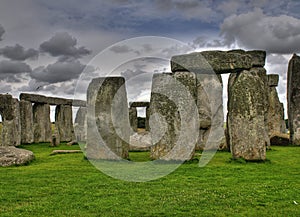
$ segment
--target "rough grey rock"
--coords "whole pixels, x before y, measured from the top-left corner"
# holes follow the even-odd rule
[[[227,136],[233,158],[243,158],[250,161],[265,160],[266,158],[266,146],[268,145],[266,139],[267,132],[266,131],[266,101],[268,101],[266,94],[266,71],[262,68],[254,68],[249,71],[244,71],[238,74],[231,74],[228,83],[228,98]]]
[[[149,107],[150,106],[150,102],[142,101],[139,101],[135,102],[131,102],[129,103],[130,107]]]
[[[130,143],[129,150],[132,151],[149,151],[151,148],[152,143],[151,140],[151,136],[149,132],[142,132],[138,133],[134,133],[130,138]]]
[[[243,70],[248,70],[253,67],[263,67],[265,63],[266,52],[257,50],[253,51],[233,50],[231,51],[209,51],[197,52],[183,55],[173,56],[171,60],[171,68],[172,72],[181,71],[190,71],[203,74],[210,73],[213,69],[215,73],[220,74],[227,73],[240,72]]]
[[[294,54],[290,61],[289,60],[288,73],[287,91],[288,111],[289,128],[290,132],[290,143],[297,145],[300,145],[300,91],[300,57],[295,54]]]
[[[52,140],[52,132],[50,118],[50,105],[48,104],[35,103],[33,106],[33,119],[34,137],[34,141],[35,143],[44,142],[51,142]]]
[[[273,134],[280,133],[284,133],[285,129],[282,124],[284,121],[284,110],[283,105],[279,100],[278,94],[276,88],[278,81],[279,76],[277,75],[268,75],[269,94],[268,95],[269,100],[268,101],[269,108],[268,109],[268,127],[269,137],[271,138]]]
[[[0,112],[2,116],[2,138],[1,145],[4,146],[17,146],[21,144],[21,133],[20,116],[19,103],[17,99],[12,98],[12,96],[7,94],[5,95],[0,95]]]
[[[33,123],[33,116],[32,103],[28,101],[21,100],[19,103],[20,109],[20,115],[21,133],[21,143],[24,144],[29,144],[34,142]]]
[[[269,74],[267,75],[268,81],[268,86],[271,87],[277,87],[278,85],[279,79],[279,75],[277,74]]]
[[[197,114],[196,97],[196,77],[194,73],[186,72],[181,72],[173,74],[154,74],[152,84],[152,88],[150,104],[150,117],[151,139],[152,143],[151,150],[151,159],[174,160],[179,160],[181,161],[190,160],[193,156],[197,139],[198,128],[197,125],[198,121],[193,114]]]
[[[17,148],[12,146],[0,146],[0,166],[4,167],[8,166],[17,165],[23,165],[28,163],[34,159],[34,154],[30,151],[22,149]]]
[[[60,141],[64,142],[68,142],[74,140],[75,138],[74,130],[73,125],[72,110],[72,106],[68,105],[58,105],[56,106],[55,115],[55,124],[58,131],[60,137]]]
[[[220,75],[210,74],[203,74],[197,73],[197,91],[196,95],[197,99],[197,105],[199,117],[199,125],[200,125],[198,142],[195,150],[203,150],[205,147],[209,149],[208,145],[213,146],[209,148],[219,147],[225,138],[223,126],[224,124],[223,103],[222,92],[222,79]],[[219,135],[215,137],[210,137],[210,144],[208,144],[208,138],[211,133],[215,133]],[[216,141],[212,140],[216,139]],[[224,144],[221,145],[224,146]]]
[[[86,119],[87,113],[87,108],[85,107],[80,107],[77,112],[75,119],[74,126],[75,136],[77,141],[82,141],[80,142],[86,141],[87,129],[87,117]]]
[[[271,143],[271,145],[278,146],[288,146],[290,143],[289,139],[289,135],[284,133],[274,133],[271,137],[270,139]]]
[[[130,136],[129,111],[128,112],[127,94],[125,86],[125,79],[122,77],[108,77],[104,78],[97,78],[93,79],[88,88],[87,95],[87,144],[86,153],[88,158],[93,159],[120,160],[120,158],[128,158],[128,152]]]
[[[134,131],[132,132],[137,132],[138,125],[137,112],[137,108],[135,107],[130,107],[129,110],[129,117],[131,129]]]
[[[22,100],[29,101],[33,103],[37,103],[53,105],[72,105],[78,107],[85,107],[86,105],[86,101],[80,100],[75,100],[62,98],[56,97],[50,97],[42,95],[35,94],[21,93],[19,98]]]

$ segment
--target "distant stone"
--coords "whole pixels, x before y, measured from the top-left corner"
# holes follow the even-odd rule
[[[276,78],[278,78],[278,76],[272,75],[268,75],[268,83],[269,87],[268,102],[269,107],[268,108],[268,131],[270,139],[272,135],[278,133],[284,133],[286,129],[283,123],[284,121],[284,109],[283,105],[280,101],[277,92],[275,83],[277,83],[278,83],[278,79],[277,82],[276,82]],[[273,82],[269,82],[272,81],[273,79]]]
[[[228,83],[228,101],[227,136],[233,158],[242,158],[251,161],[260,161],[266,159],[266,149],[268,136],[266,126],[266,103],[268,99],[266,95],[266,85],[265,81],[266,77],[266,71],[262,68],[253,68],[249,71],[244,71],[238,74],[231,74]]]
[[[0,166],[5,167],[15,165],[22,165],[26,164],[30,162],[35,158],[33,152],[27,150],[16,148],[12,146],[0,146]]]
[[[77,141],[73,140],[69,142],[65,145],[69,146],[76,145],[79,143]]]
[[[273,133],[275,134],[271,135],[271,139],[270,139],[272,147],[273,145],[276,146],[288,146],[290,143],[289,139],[289,135],[288,134],[280,133]]]
[[[137,110],[137,108],[135,107],[130,107],[129,110],[129,115],[130,125],[132,129],[133,132],[137,132],[138,126]]]
[[[289,60],[288,75],[287,90],[288,112],[289,127],[290,133],[290,143],[294,144],[295,145],[300,145],[300,91],[300,57],[295,54],[294,54],[290,61]]]
[[[129,150],[132,151],[149,151],[151,148],[152,143],[151,142],[151,136],[149,132],[145,131],[146,132],[137,133],[133,134],[130,138],[130,143]]]
[[[52,133],[50,117],[50,105],[48,104],[35,103],[33,106],[33,117],[34,137],[34,141],[35,143],[46,142],[51,142],[52,140]]]
[[[28,101],[21,100],[19,103],[20,107],[20,115],[21,133],[21,143],[24,144],[29,144],[34,142],[33,123],[33,116],[32,103]]]
[[[150,102],[142,101],[139,101],[135,102],[131,102],[129,103],[130,107],[149,107],[150,106]]]
[[[279,79],[279,75],[277,74],[269,74],[268,76],[267,74],[268,81],[268,85],[271,87],[277,87],[278,85]]]
[[[181,71],[189,71],[206,74],[214,71],[215,73],[220,74],[227,73],[240,72],[244,70],[248,70],[253,67],[262,67],[265,65],[266,51],[255,51],[230,50],[232,51],[209,51],[197,52],[183,55],[173,56],[171,60],[171,68],[172,72]]]
[[[65,142],[69,142],[73,140],[75,140],[74,128],[73,127],[72,107],[71,105],[57,105],[55,111],[55,124],[58,131],[60,137],[60,141]]]
[[[86,141],[87,131],[87,108],[85,107],[80,107],[77,112],[75,119],[74,125],[74,129],[76,140],[82,142]]]

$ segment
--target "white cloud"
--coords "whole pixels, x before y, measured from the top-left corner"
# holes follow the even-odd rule
[[[263,13],[261,9],[256,8],[254,11],[239,15],[233,15],[225,19],[221,26],[221,32],[222,36],[224,36],[226,44],[229,46],[235,43],[242,47],[249,49],[260,49],[265,50],[270,53],[291,53],[300,51],[300,20],[286,15],[274,16],[269,16]]]

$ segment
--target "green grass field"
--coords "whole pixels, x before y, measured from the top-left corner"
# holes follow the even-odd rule
[[[107,176],[96,169],[85,159],[81,153],[49,156],[53,149],[79,149],[78,145],[70,147],[62,145],[58,148],[51,148],[46,144],[34,144],[21,147],[35,152],[36,158],[30,165],[19,167],[0,168],[0,216],[91,216],[300,216],[300,147],[274,147],[267,154],[268,161],[264,163],[250,163],[230,161],[230,153],[218,152],[207,166],[203,168],[199,168],[196,160],[184,164],[172,173],[165,177],[154,181],[138,183],[121,181]],[[148,153],[138,152],[131,152],[130,159],[140,161],[148,158]]]

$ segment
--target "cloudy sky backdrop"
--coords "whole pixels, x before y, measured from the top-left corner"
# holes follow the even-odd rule
[[[113,55],[135,53],[138,58],[140,53],[151,52],[154,48],[146,43],[138,49],[122,45],[112,46],[116,43],[133,37],[152,36],[169,37],[183,42],[196,51],[217,49],[226,50],[234,48],[266,50],[268,55],[266,68],[269,74],[274,73],[280,74],[280,82],[278,90],[281,101],[286,104],[286,78],[287,64],[293,53],[300,53],[300,1],[294,0],[248,0],[244,1],[230,0],[226,1],[216,0],[206,0],[202,1],[192,0],[155,0],[149,1],[131,0],[112,0],[108,1],[94,0],[61,0],[57,1],[39,0],[0,0],[0,93],[10,93],[17,98],[21,92],[29,92],[54,96],[73,98],[75,89],[84,97],[85,87],[84,81],[77,85],[78,78],[88,63],[99,53],[108,47]],[[133,78],[128,88],[130,100],[149,100],[150,87],[152,74],[168,70],[168,61],[149,58],[138,60],[124,64],[115,70],[124,76],[138,76]],[[94,64],[87,67],[91,77],[103,68]],[[187,50],[174,48],[172,52],[183,53]],[[224,76],[224,83],[226,87],[228,76]],[[226,103],[226,93],[224,99]]]

